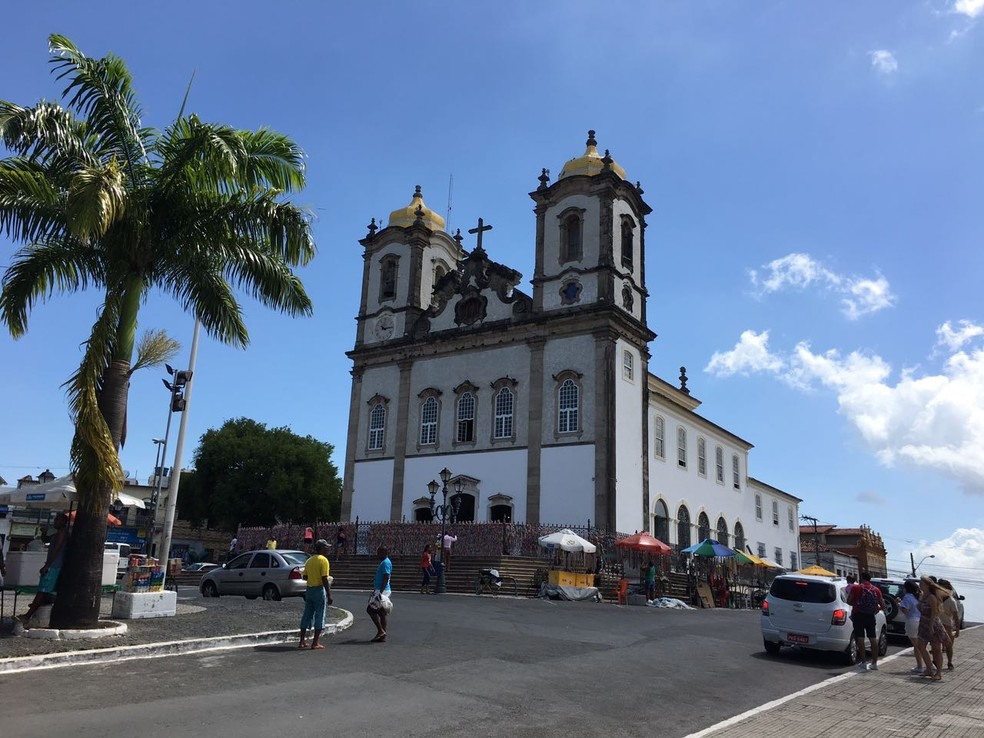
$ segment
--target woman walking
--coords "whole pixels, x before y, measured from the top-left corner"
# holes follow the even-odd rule
[[[948,638],[941,620],[942,608],[941,594],[947,591],[926,575],[920,578],[920,586],[921,596],[919,602],[920,620],[918,633],[923,661],[926,666],[923,676],[928,677],[935,681],[942,681],[943,647]]]
[[[905,617],[905,632],[913,647],[917,665],[910,670],[914,675],[924,672],[929,667],[929,661],[924,662],[922,652],[919,645],[919,625],[920,621],[919,600],[919,585],[913,580],[907,580],[904,584],[903,589],[905,593],[898,604]]]
[[[426,594],[430,593],[430,577],[435,574],[433,564],[430,544],[426,544],[422,552],[421,567],[422,572],[421,593]]]

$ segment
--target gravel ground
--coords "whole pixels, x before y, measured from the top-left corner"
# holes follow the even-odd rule
[[[193,587],[179,589],[177,614],[173,617],[125,620],[128,630],[127,635],[85,640],[55,641],[14,636],[10,610],[13,595],[6,597],[5,610],[6,618],[0,626],[0,658],[23,656],[154,643],[169,641],[297,629],[303,608],[303,599],[298,597],[284,599],[279,602],[230,597],[208,599],[201,597]],[[112,596],[103,597],[101,618],[110,619],[112,608]],[[18,614],[25,612],[31,598],[21,596],[18,600]],[[343,619],[342,611],[332,608],[328,620],[334,622]]]

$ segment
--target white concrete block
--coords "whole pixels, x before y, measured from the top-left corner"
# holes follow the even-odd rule
[[[175,616],[176,610],[177,592],[172,590],[157,592],[150,592],[130,593],[119,591],[115,593],[112,614],[112,618],[131,619],[137,619]]]

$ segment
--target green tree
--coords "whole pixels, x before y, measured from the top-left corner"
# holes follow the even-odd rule
[[[319,520],[337,520],[340,510],[342,483],[332,459],[333,446],[308,436],[302,437],[283,427],[269,429],[263,424],[247,418],[226,421],[221,428],[209,430],[202,435],[194,460],[196,469],[191,486],[192,493],[179,496],[181,515],[198,526],[206,519],[213,525],[233,532],[240,525],[268,526],[279,522],[312,523]]]
[[[75,427],[70,460],[79,492],[79,505],[52,619],[58,627],[93,627],[98,619],[100,575],[108,505],[123,476],[117,453],[124,427],[139,308],[153,289],[173,297],[217,340],[245,348],[248,338],[236,289],[289,316],[311,314],[311,303],[293,269],[314,257],[309,212],[286,201],[284,193],[304,187],[303,154],[289,138],[270,130],[244,131],[182,115],[162,132],[143,126],[129,70],[119,57],[88,58],[67,38],[53,34],[49,39],[54,75],[65,83],[62,105],[44,100],[29,108],[0,100],[0,139],[13,156],[0,161],[0,231],[23,244],[3,277],[0,318],[15,338],[25,333],[30,309],[56,292],[76,292],[91,286],[103,291],[103,299],[79,368],[66,384]]]

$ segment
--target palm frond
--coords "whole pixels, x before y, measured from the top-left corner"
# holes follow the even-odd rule
[[[19,250],[15,255],[13,263],[5,273],[0,294],[0,319],[15,338],[27,331],[27,317],[36,302],[47,300],[56,289],[60,292],[75,292],[85,289],[90,283],[105,285],[105,268],[95,250],[72,238],[63,238]]]
[[[137,359],[131,367],[129,373],[132,374],[140,369],[148,367],[159,366],[172,359],[180,349],[180,342],[168,336],[164,329],[146,330],[139,342],[136,350]]]
[[[114,158],[104,165],[79,171],[72,179],[67,201],[68,224],[73,234],[82,239],[89,240],[98,238],[105,234],[113,223],[122,218],[126,210],[128,190],[122,173]]]
[[[99,141],[98,148],[106,158],[115,154],[124,164],[129,176],[133,177],[135,164],[146,157],[146,129],[141,127],[140,121],[142,113],[136,101],[130,73],[122,59],[110,54],[101,59],[89,59],[66,37],[54,34],[49,37],[49,47],[57,79],[68,79],[62,95],[68,99],[68,107],[75,110],[87,123],[91,132]]]
[[[241,308],[229,285],[224,279],[221,271],[204,257],[187,264],[183,264],[178,268],[160,273],[157,283],[163,291],[175,297],[187,311],[195,316],[209,335],[226,344],[242,348],[249,344],[249,336],[243,318]]]
[[[64,196],[43,166],[35,162],[19,158],[0,160],[0,232],[5,232],[10,238],[24,242],[36,241],[47,235],[64,232],[66,228],[64,213]]]
[[[114,490],[120,488],[123,472],[110,430],[99,406],[98,394],[101,380],[110,362],[115,334],[115,327],[119,319],[122,301],[120,294],[109,293],[102,306],[87,343],[82,363],[66,383],[70,410],[76,430],[70,453],[72,468],[77,477],[76,482],[80,487],[94,490],[106,483]]]
[[[6,101],[0,101],[0,139],[8,149],[23,157],[51,166],[59,162],[70,162],[84,166],[95,166],[98,161],[90,148],[94,141],[87,133],[85,124],[57,103],[42,101],[32,107],[25,108]],[[66,166],[58,166],[62,170],[67,170]]]
[[[299,190],[305,186],[305,158],[303,152],[289,137],[266,128],[262,128],[256,131],[238,131],[245,150],[245,158],[240,167],[239,181],[249,189],[270,187],[283,192]]]

